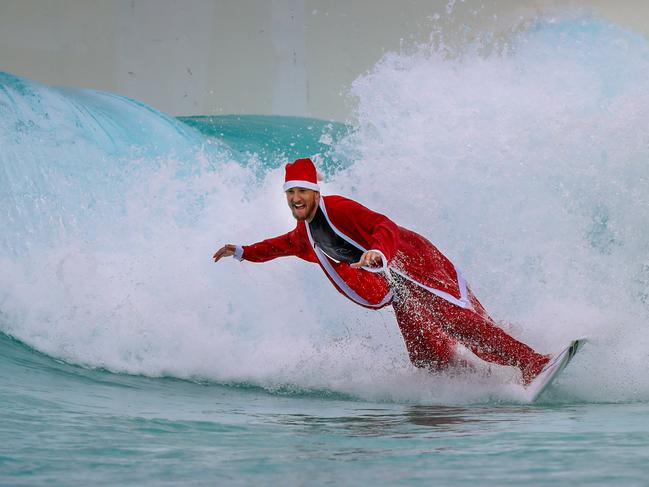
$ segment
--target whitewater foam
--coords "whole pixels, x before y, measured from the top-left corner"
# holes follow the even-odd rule
[[[351,92],[358,100],[358,129],[338,146],[342,154],[353,154],[356,164],[336,181],[337,186],[434,240],[464,271],[474,289],[497,318],[515,321],[523,339],[545,350],[554,350],[574,336],[588,335],[593,345],[565,381],[589,399],[606,400],[637,395],[647,397],[649,383],[642,377],[647,355],[646,325],[648,316],[646,273],[649,240],[644,230],[649,222],[649,179],[646,166],[649,100],[643,82],[649,72],[647,40],[604,22],[590,19],[563,22],[542,22],[512,42],[510,54],[485,58],[470,53],[451,60],[428,50],[406,55],[388,54],[372,72],[356,81]],[[367,181],[390,182],[372,186]]]

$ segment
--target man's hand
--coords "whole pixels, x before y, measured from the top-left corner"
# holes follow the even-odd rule
[[[376,251],[370,250],[363,253],[358,262],[352,264],[349,266],[353,268],[368,267],[374,267],[382,265],[382,257],[380,253]]]
[[[221,249],[217,250],[213,256],[214,262],[218,262],[221,258],[230,256],[234,255],[236,248],[236,246],[232,244],[225,244]]]

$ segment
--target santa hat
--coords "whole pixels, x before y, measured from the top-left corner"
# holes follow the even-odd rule
[[[318,174],[314,165],[310,158],[302,158],[289,163],[285,166],[285,182],[283,188],[284,192],[292,188],[297,187],[309,189],[316,191],[320,191],[320,188],[318,184]]]

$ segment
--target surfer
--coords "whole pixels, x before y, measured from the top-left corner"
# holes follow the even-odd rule
[[[525,344],[513,338],[495,324],[473,293],[457,267],[423,236],[397,225],[387,217],[375,212],[352,200],[341,196],[321,196],[315,167],[311,159],[305,158],[286,164],[284,190],[288,205],[297,223],[296,227],[286,234],[249,245],[226,244],[213,254],[215,263],[227,256],[252,262],[263,262],[285,256],[294,256],[319,265],[337,290],[359,305],[372,309],[392,305],[411,362],[418,367],[441,371],[457,361],[456,344],[461,343],[484,361],[520,368],[523,384],[528,385],[537,376],[548,362],[550,357],[538,353]]]

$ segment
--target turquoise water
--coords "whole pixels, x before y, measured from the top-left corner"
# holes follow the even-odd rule
[[[255,159],[254,155],[264,161],[264,168],[283,160],[294,160],[306,154],[316,154],[327,155],[333,142],[353,129],[341,123],[307,118],[293,117],[227,115],[225,116],[206,116],[180,117],[179,119],[209,137],[217,138],[249,156],[248,161],[244,158],[242,164]],[[325,171],[332,172],[337,168],[345,166],[345,161],[332,157],[323,157],[321,163]]]
[[[529,482],[538,485],[577,483],[591,485],[646,485],[646,463],[649,459],[647,403],[590,404],[579,401],[566,404],[538,406],[492,404],[456,406],[378,403],[328,393],[280,394],[241,384],[194,383],[170,378],[151,378],[113,374],[58,362],[5,337],[1,339],[3,375],[0,379],[2,434],[1,478],[3,485],[62,485],[115,484],[148,485],[278,484],[285,485],[366,484],[461,485],[518,485]]]
[[[534,484],[645,485],[649,447],[649,333],[649,170],[647,166],[649,101],[644,82],[649,74],[649,44],[644,38],[592,18],[540,23],[513,41],[506,53],[485,59],[470,52],[451,59],[426,50],[388,55],[351,86],[355,118],[347,124],[286,117],[237,116],[172,118],[133,100],[101,92],[49,87],[5,73],[0,74],[0,396],[0,485],[201,485],[302,484],[509,485]],[[462,268],[476,293],[505,329],[542,351],[553,352],[570,337],[588,335],[590,342],[538,404],[529,405],[513,371],[505,367],[432,374],[411,367],[390,310],[371,312],[354,306],[336,293],[316,267],[290,258],[257,266],[230,260],[214,265],[209,257],[223,242],[245,243],[284,232],[293,225],[281,192],[282,164],[300,155],[314,156],[326,176],[323,192],[348,194],[429,237]]]

